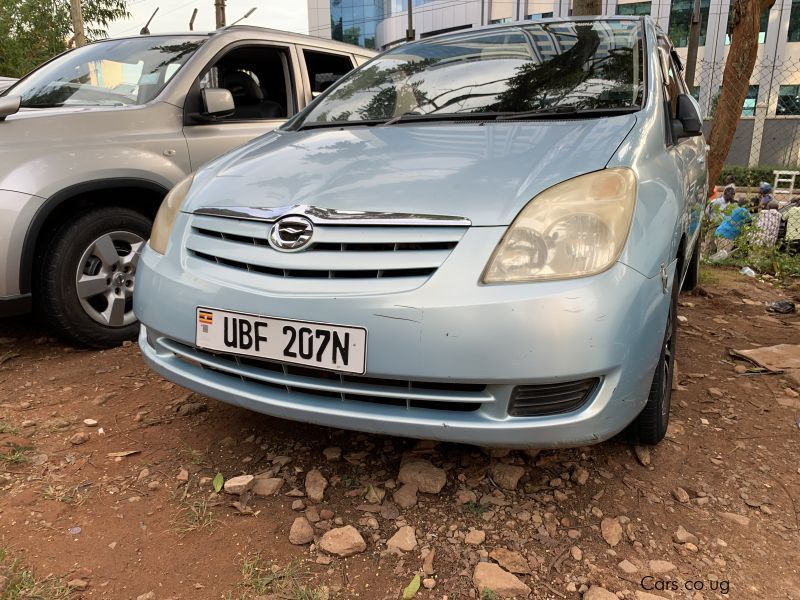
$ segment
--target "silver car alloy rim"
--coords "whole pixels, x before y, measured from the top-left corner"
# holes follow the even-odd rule
[[[75,280],[77,294],[83,309],[94,321],[108,327],[121,327],[132,324],[136,321],[133,311],[133,296],[136,268],[144,242],[143,238],[134,233],[126,231],[114,231],[102,235],[89,245],[83,253],[78,264]]]

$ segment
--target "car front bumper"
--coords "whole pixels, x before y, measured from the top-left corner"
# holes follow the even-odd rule
[[[462,275],[465,265],[447,264],[427,284],[404,293],[334,297],[272,294],[243,285],[224,284],[174,257],[158,255],[148,247],[142,256],[137,275],[136,313],[143,324],[139,341],[146,362],[164,377],[204,395],[269,415],[327,426],[392,435],[503,447],[575,447],[607,440],[625,428],[644,407],[661,347],[669,302],[660,277],[648,278],[621,263],[596,276],[566,281],[484,286]],[[368,332],[367,379],[315,377],[313,372],[261,370],[256,364],[195,349],[196,306],[291,319],[365,327]],[[589,378],[600,379],[590,397],[573,412],[516,418],[507,413],[514,386],[578,381]],[[404,394],[380,384],[386,381],[438,382],[443,391],[413,397],[427,402],[397,404]],[[482,391],[447,391],[447,385],[481,384]],[[478,404],[475,410],[449,410],[450,402]],[[490,239],[488,247],[502,235],[502,227]],[[668,268],[671,283],[676,263]]]

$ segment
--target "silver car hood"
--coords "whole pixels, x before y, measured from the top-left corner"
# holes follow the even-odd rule
[[[340,211],[388,212],[466,217],[476,226],[507,225],[536,194],[557,183],[575,176],[604,168],[637,121],[633,114],[601,119],[440,124],[405,124],[389,126],[329,128],[295,132],[277,130],[216,160],[199,172],[184,209],[188,212],[207,207],[236,207],[269,208],[304,205]]]

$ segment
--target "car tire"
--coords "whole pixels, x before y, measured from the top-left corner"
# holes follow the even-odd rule
[[[628,428],[628,437],[631,442],[640,444],[655,445],[663,439],[667,431],[669,420],[675,360],[677,333],[677,316],[678,282],[676,281],[673,286],[665,331],[658,362],[653,378],[646,405],[642,411]]]
[[[698,236],[689,262],[687,271],[680,291],[688,292],[693,290],[698,286],[699,281],[701,250],[701,236]]]
[[[139,255],[150,234],[152,220],[140,213],[124,207],[103,207],[86,212],[68,221],[56,230],[41,255],[34,297],[39,311],[45,320],[57,333],[73,342],[97,348],[109,348],[135,338],[140,327],[132,311],[132,297]]]

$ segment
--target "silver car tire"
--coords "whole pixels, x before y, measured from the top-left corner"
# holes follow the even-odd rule
[[[138,323],[132,309],[136,270],[140,253],[150,233],[151,221],[147,216],[131,209],[119,207],[104,207],[85,212],[64,224],[55,232],[49,244],[41,255],[34,297],[41,314],[60,335],[79,344],[100,348],[112,347],[135,338],[138,332]]]

